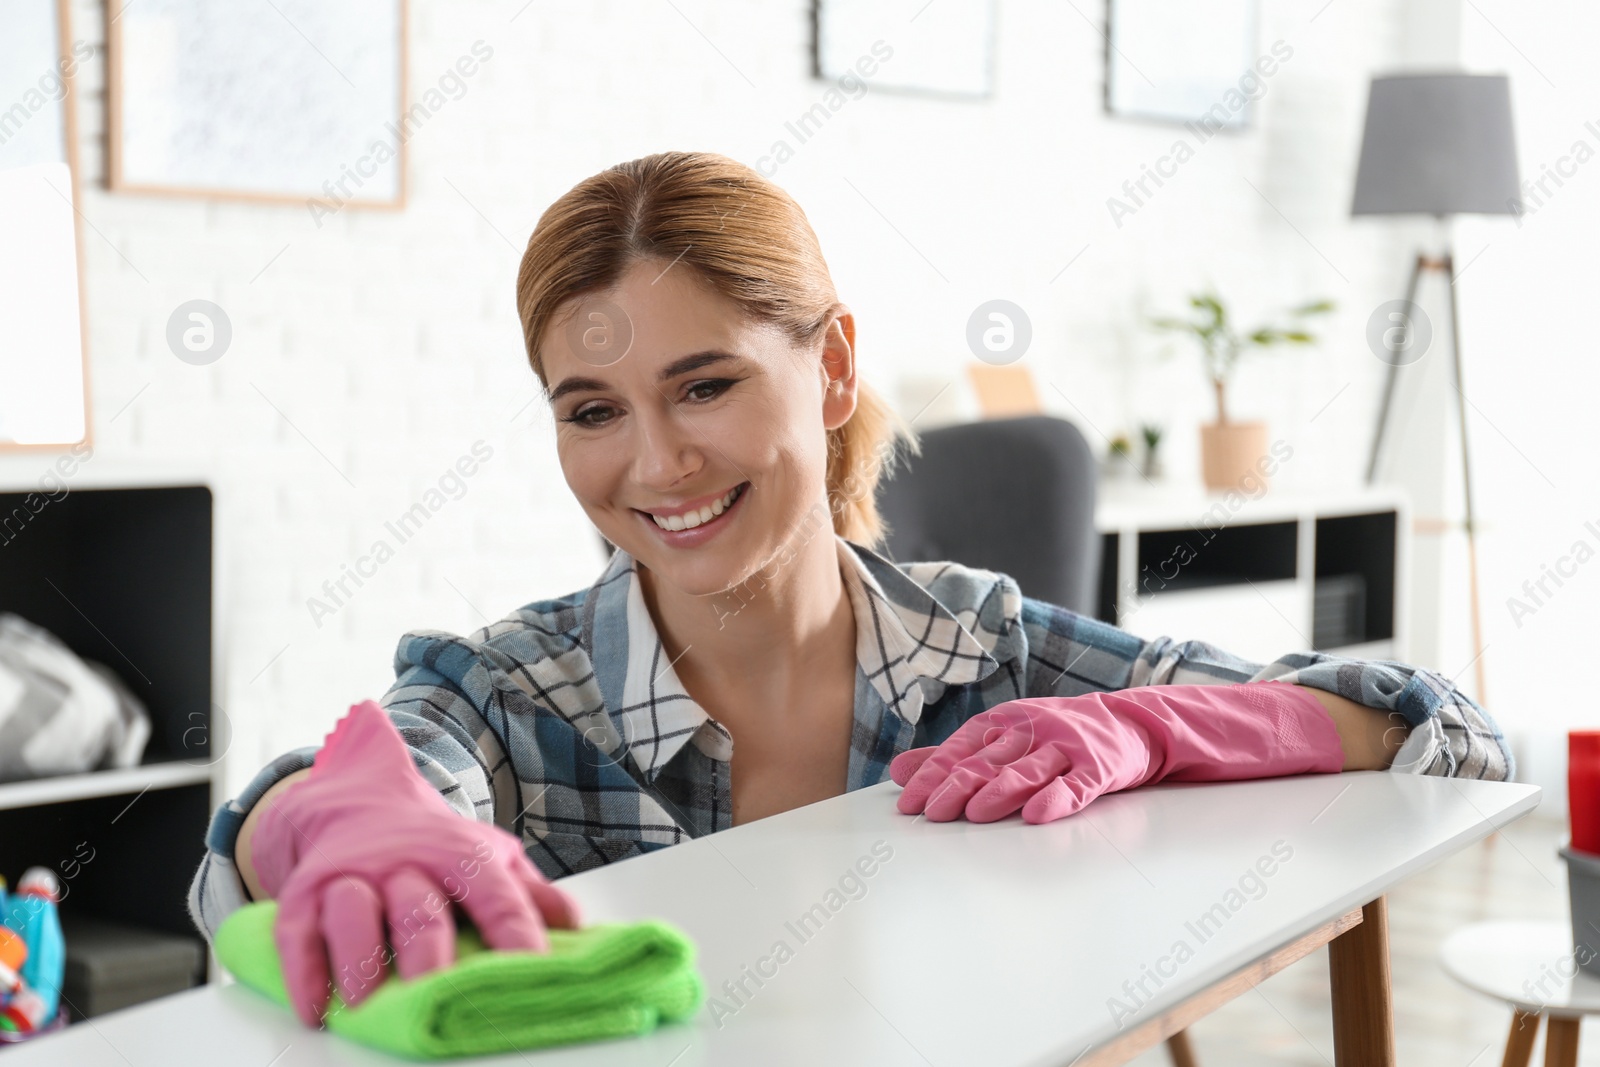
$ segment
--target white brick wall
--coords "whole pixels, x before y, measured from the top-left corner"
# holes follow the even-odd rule
[[[566,5],[412,2],[411,90],[417,93],[481,38],[495,55],[409,143],[409,205],[403,213],[345,210],[317,227],[304,208],[109,194],[103,184],[104,52],[81,69],[79,108],[96,455],[90,471],[176,462],[215,484],[225,585],[223,698],[239,737],[226,772],[234,788],[281,747],[318,742],[347,705],[387,688],[395,639],[408,627],[468,630],[525,602],[585,586],[603,564],[597,537],[562,483],[542,402],[516,414],[533,395],[512,301],[518,254],[541,210],[579,179],[620,160],[667,148],[710,148],[753,163],[827,87],[809,73],[809,0],[625,0]],[[1103,114],[1099,5],[1006,0],[1000,8],[997,96],[980,104],[874,91],[844,107],[776,176],[807,209],[857,321],[865,376],[891,393],[901,373],[957,375],[966,361],[965,318],[978,303],[999,295],[1023,305],[1034,322],[1031,362],[1050,408],[1112,434],[1151,420],[1166,423],[1172,476],[1196,476],[1197,431],[1211,401],[1192,351],[1157,360],[1163,340],[1137,327],[1141,315],[1180,308],[1190,290],[1213,280],[1246,317],[1321,295],[1342,305],[1321,349],[1279,353],[1244,366],[1231,399],[1235,415],[1262,415],[1296,447],[1286,481],[1356,481],[1382,369],[1361,340],[1368,311],[1398,288],[1410,248],[1405,231],[1346,218],[1368,76],[1402,54],[1400,0],[1340,0],[1332,6],[1263,0],[1262,49],[1281,37],[1295,49],[1258,104],[1258,128],[1208,141],[1149,204],[1116,228],[1104,203],[1184,131]],[[495,448],[461,500],[451,502],[319,630],[305,604],[476,439]],[[231,351],[210,367],[184,365],[167,352],[163,330],[173,307],[198,297],[223,305],[235,326]],[[73,36],[103,44],[102,6],[77,0]],[[35,454],[0,462],[0,479],[28,484],[49,461]]]

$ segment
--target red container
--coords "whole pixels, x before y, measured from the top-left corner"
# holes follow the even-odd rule
[[[1600,730],[1569,732],[1568,795],[1572,850],[1600,856]]]

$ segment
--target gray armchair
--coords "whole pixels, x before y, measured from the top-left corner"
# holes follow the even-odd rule
[[[1072,423],[1054,416],[1034,415],[944,426],[921,433],[922,455],[903,455],[878,487],[878,504],[889,527],[885,555],[902,562],[945,559],[1012,575],[1024,594],[1088,616],[1095,615],[1102,543],[1094,524],[1097,466],[1088,442]]]

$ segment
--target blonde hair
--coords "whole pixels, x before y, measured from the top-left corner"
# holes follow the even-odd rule
[[[517,281],[517,303],[530,365],[544,387],[549,387],[538,342],[562,307],[573,298],[614,287],[632,262],[658,257],[688,268],[752,319],[781,328],[799,347],[817,345],[834,315],[843,310],[816,237],[802,209],[784,190],[744,164],[711,152],[663,152],[619,164],[582,181],[558,199],[541,216],[522,259]],[[913,454],[921,451],[914,430],[859,377],[855,412],[841,427],[828,431],[826,486],[836,534],[867,546],[878,545],[887,531],[874,499],[878,482],[902,439]]]

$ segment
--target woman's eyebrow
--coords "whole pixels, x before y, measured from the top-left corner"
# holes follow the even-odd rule
[[[679,358],[666,366],[658,375],[658,380],[664,382],[685,373],[707,366],[731,360],[736,361],[741,358],[732,353],[718,350],[708,350]],[[548,401],[552,403],[573,392],[605,390],[608,384],[595,378],[581,377],[568,377],[557,385],[548,395]]]

